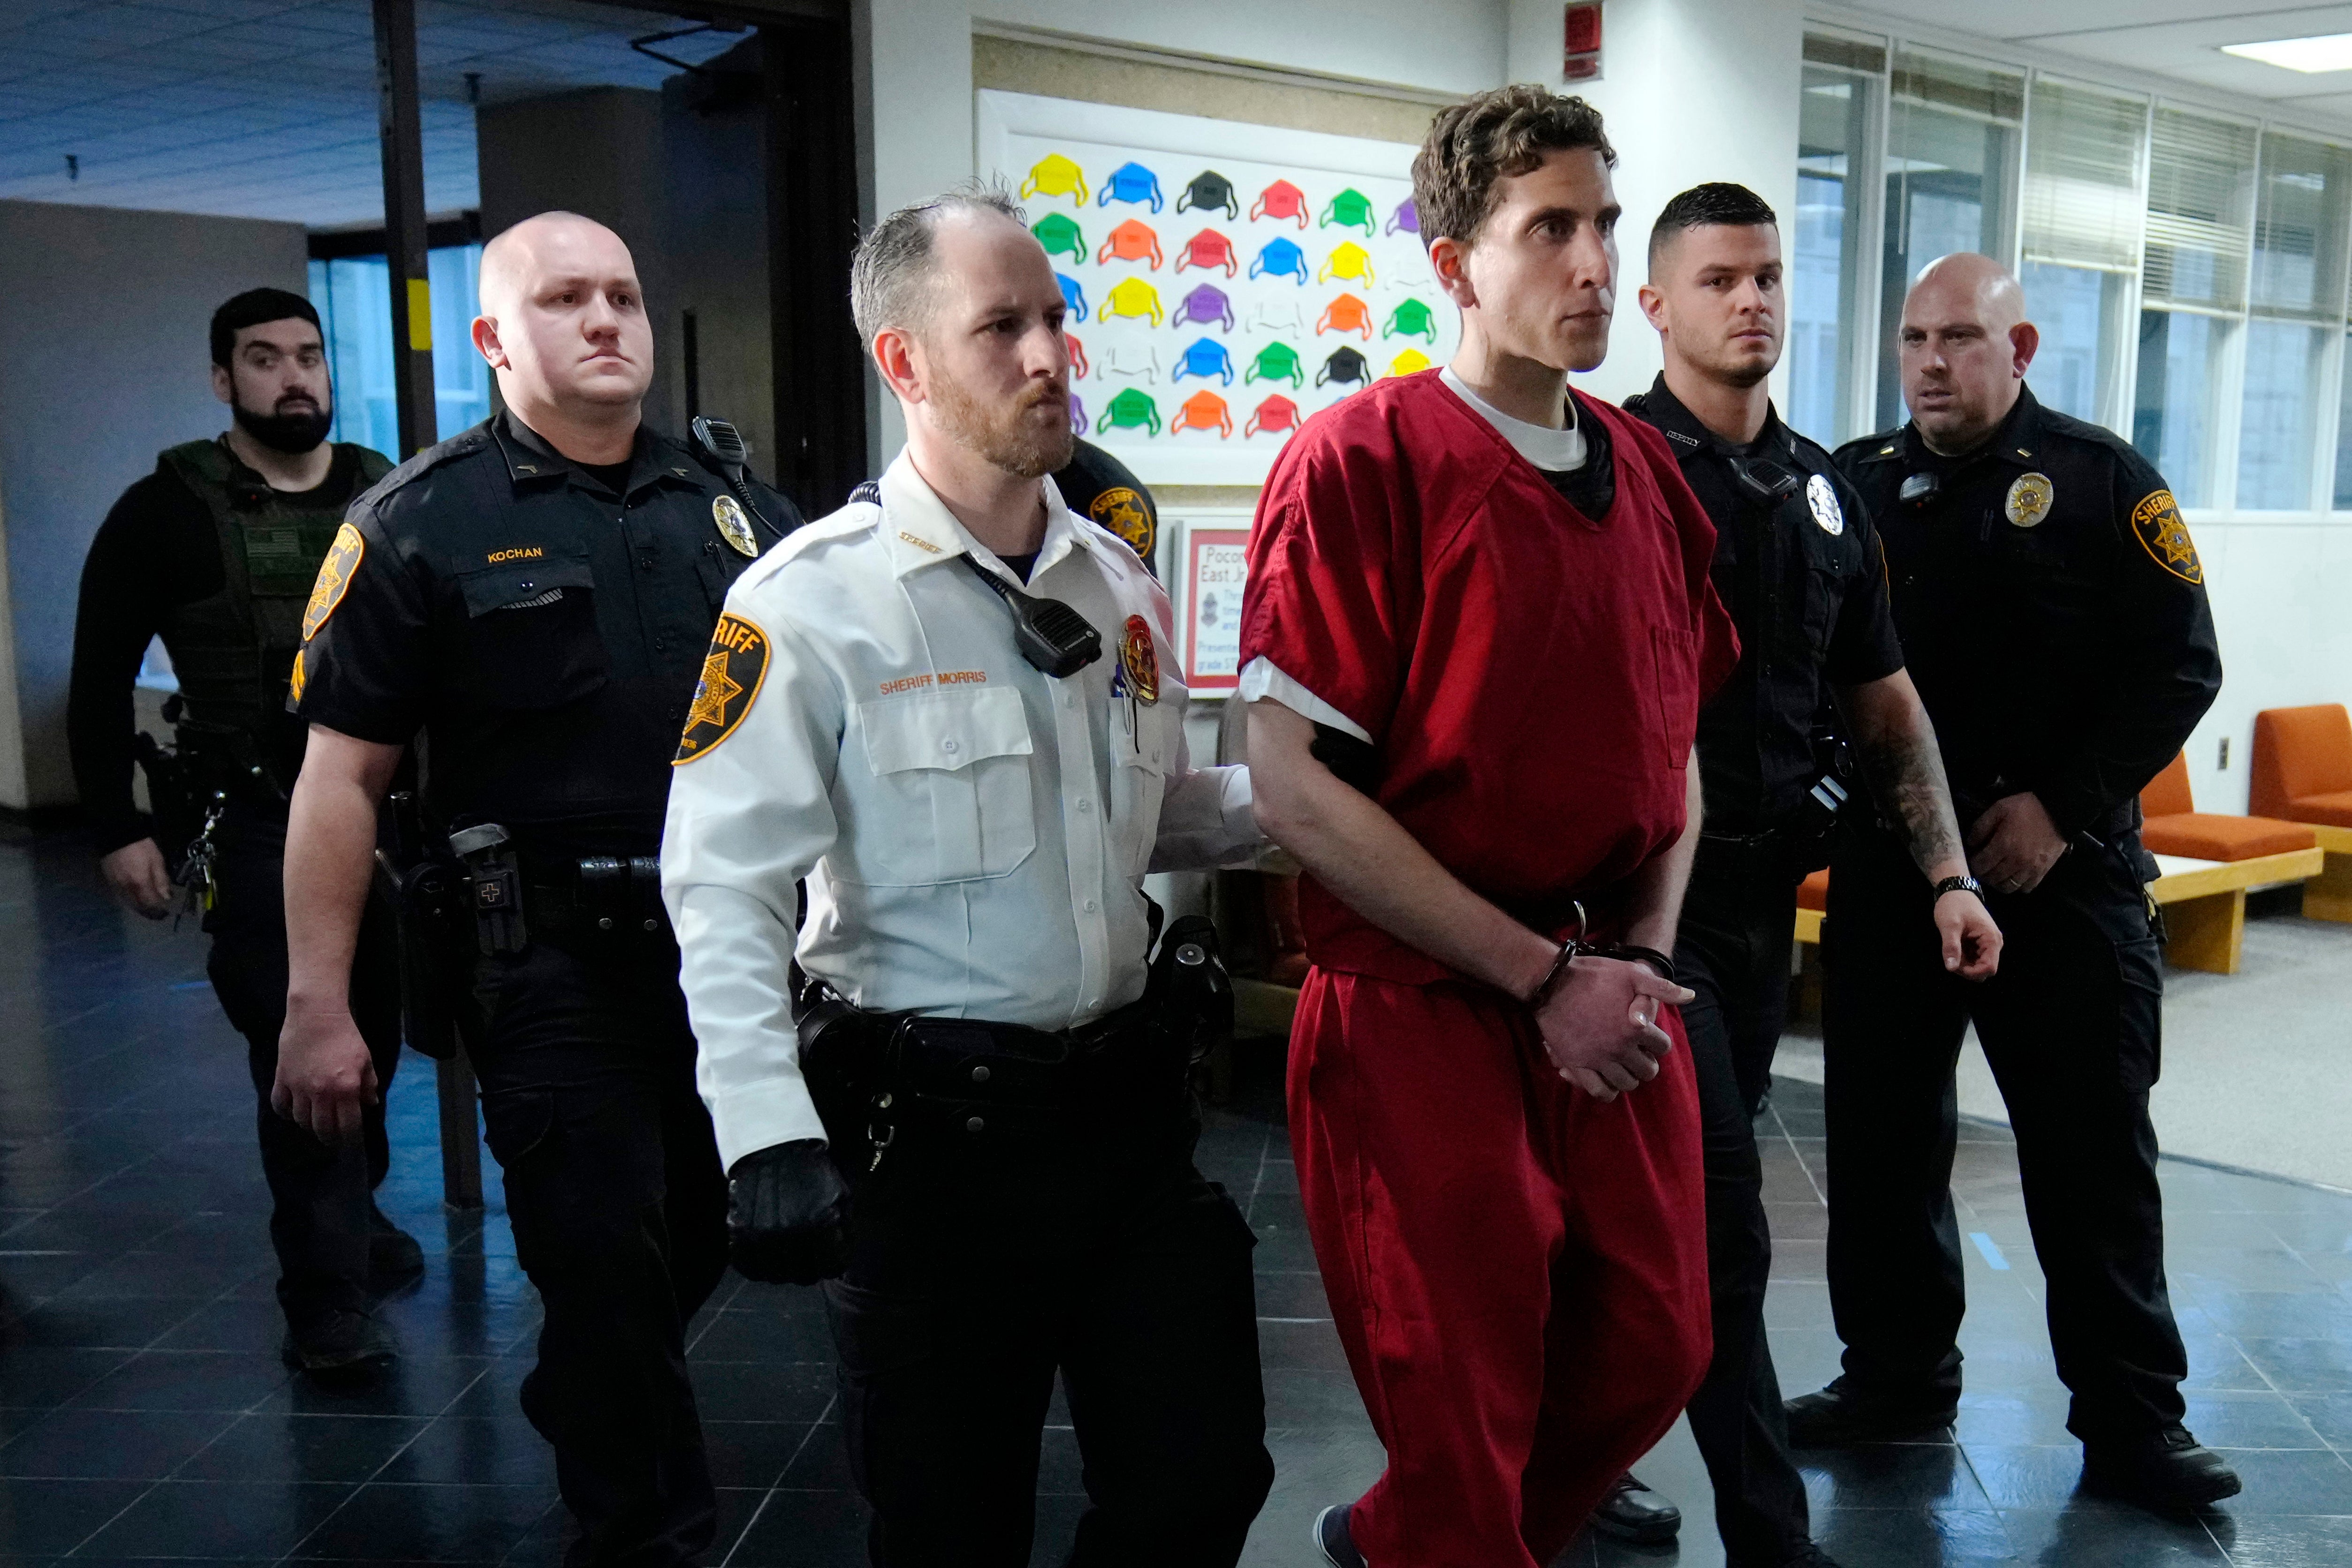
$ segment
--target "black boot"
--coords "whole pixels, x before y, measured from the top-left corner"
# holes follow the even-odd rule
[[[2154,1435],[2135,1440],[2086,1442],[2081,1487],[2086,1490],[2118,1498],[2156,1511],[2189,1512],[2240,1492],[2242,1482],[2220,1454],[2200,1445],[2183,1426],[2174,1425]]]
[[[383,1371],[397,1358],[394,1346],[381,1324],[367,1313],[338,1309],[326,1311],[289,1328],[281,1350],[282,1360],[290,1367],[326,1381],[364,1380]]]
[[[1796,1448],[1832,1448],[1865,1443],[1900,1440],[1952,1424],[1958,1414],[1956,1398],[1934,1394],[1903,1399],[1859,1391],[1843,1375],[1820,1391],[1788,1401],[1784,1408],[1790,1445]]]
[[[1629,1472],[1620,1476],[1593,1514],[1591,1527],[1603,1535],[1639,1544],[1662,1544],[1675,1540],[1683,1518],[1679,1508],[1664,1497],[1646,1488]]]
[[[423,1277],[425,1268],[421,1247],[415,1239],[400,1229],[370,1201],[370,1215],[368,1288],[372,1294],[385,1295],[397,1291]]]

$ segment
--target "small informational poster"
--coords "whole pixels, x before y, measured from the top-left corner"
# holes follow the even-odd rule
[[[1184,661],[1186,684],[1193,693],[1229,692],[1238,685],[1241,624],[1249,531],[1246,528],[1195,528],[1189,530],[1182,612],[1186,618]]]

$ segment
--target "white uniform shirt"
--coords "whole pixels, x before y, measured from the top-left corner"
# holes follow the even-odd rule
[[[732,727],[675,768],[664,839],[663,885],[683,953],[681,977],[699,1049],[698,1073],[725,1163],[781,1142],[824,1135],[801,1075],[788,993],[791,957],[863,1009],[993,1019],[1058,1031],[1137,1000],[1145,986],[1149,927],[1140,881],[1147,871],[1202,869],[1245,859],[1260,842],[1244,768],[1192,769],[1182,731],[1187,692],[1171,663],[1173,618],[1165,591],[1115,535],[1070,513],[1046,480],[1047,524],[1027,591],[1070,604],[1101,633],[1104,656],[1068,679],[1051,680],[1020,656],[1008,608],[959,558],[967,554],[1010,582],[1013,576],[963,529],[902,455],[879,481],[880,504],[856,502],[797,531],[740,578],[726,610],[763,634],[769,653],[755,680],[739,660],[729,685],[749,689]],[[1157,702],[1134,701],[1126,654],[1148,645],[1157,664]],[[807,879],[807,928],[795,934],[795,883]]]

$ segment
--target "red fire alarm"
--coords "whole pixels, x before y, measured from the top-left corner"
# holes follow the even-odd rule
[[[1571,4],[1565,6],[1565,27],[1563,77],[1568,81],[1594,80],[1601,77],[1602,5],[1594,0],[1591,3]]]

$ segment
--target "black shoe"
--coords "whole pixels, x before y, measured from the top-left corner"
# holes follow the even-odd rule
[[[1958,1417],[1957,1400],[1939,1396],[1899,1399],[1859,1393],[1843,1375],[1820,1391],[1788,1401],[1784,1407],[1790,1443],[1796,1448],[1832,1448],[1913,1437],[1935,1428],[1948,1427]]]
[[[281,1348],[281,1357],[289,1366],[316,1377],[331,1380],[349,1380],[367,1378],[389,1366],[396,1358],[396,1350],[382,1325],[366,1313],[337,1309],[298,1326],[289,1325]]]
[[[2135,1441],[2086,1443],[2082,1484],[2084,1490],[2117,1498],[2156,1511],[2189,1512],[2240,1492],[2242,1479],[2218,1453],[2199,1444],[2186,1428],[2176,1424],[2153,1436]]]
[[[382,1214],[371,1204],[368,1291],[378,1296],[392,1293],[420,1279],[426,1269],[419,1243]]]
[[[1645,1487],[1629,1472],[1620,1476],[1594,1512],[1591,1524],[1600,1533],[1621,1541],[1645,1545],[1663,1544],[1675,1540],[1682,1521],[1681,1511],[1671,1500]]]
[[[1315,1519],[1312,1529],[1313,1541],[1325,1561],[1335,1568],[1368,1568],[1365,1560],[1356,1548],[1349,1534],[1348,1521],[1352,1507],[1351,1503],[1327,1506]]]

